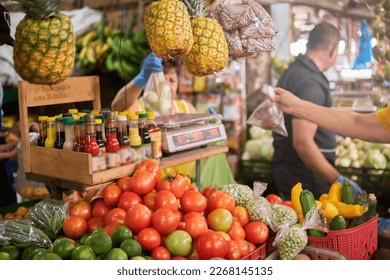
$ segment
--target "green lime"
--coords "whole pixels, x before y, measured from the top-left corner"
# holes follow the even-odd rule
[[[113,232],[111,236],[112,242],[112,246],[115,247],[119,246],[124,240],[133,238],[132,237],[132,231],[126,226],[118,226]]]
[[[70,259],[71,254],[72,250],[76,247],[74,243],[71,240],[67,239],[61,239],[55,241],[52,247],[51,252],[56,254],[60,256],[63,259]]]
[[[145,260],[154,260],[154,258],[150,256],[146,255],[143,256]]]
[[[92,235],[96,233],[103,233],[104,231],[103,232],[104,228],[95,228],[97,229],[93,230],[92,234],[91,232]]]
[[[142,248],[138,241],[137,241],[134,239],[126,239],[120,244],[120,248],[125,251],[128,256],[129,260],[130,259],[136,256],[140,256],[142,252]]]
[[[83,244],[79,244],[81,245],[85,245],[89,247],[90,247],[90,243],[92,235],[92,234],[88,236],[83,240]]]
[[[21,252],[19,248],[13,245],[10,245],[0,248],[0,252],[6,252],[10,255],[12,259],[17,260],[20,258],[21,254]]]
[[[89,247],[85,245],[80,245],[72,250],[71,255],[71,259],[74,260],[92,260],[96,259],[96,255],[93,250]]]
[[[21,258],[22,260],[26,260],[30,259],[30,255],[32,254],[34,250],[38,248],[38,247],[34,245],[31,245],[23,249],[22,255]]]
[[[30,256],[30,259],[35,260],[42,260],[45,254],[49,252],[47,249],[42,248],[38,248],[34,250]]]
[[[125,251],[119,248],[113,248],[105,255],[104,260],[128,260],[128,257]]]
[[[13,260],[9,253],[7,252],[0,252],[0,260]]]
[[[107,234],[103,232],[101,233],[96,233],[91,235],[90,242],[90,247],[92,248],[96,255],[101,255],[105,254],[112,249],[112,242],[111,237]]]
[[[146,260],[144,257],[140,256],[137,256],[130,258],[130,260]]]
[[[42,259],[45,260],[62,260],[61,256],[55,253],[47,252],[49,253],[44,254]]]
[[[88,233],[85,233],[80,239],[79,241],[80,245],[85,245],[85,240],[92,234]]]

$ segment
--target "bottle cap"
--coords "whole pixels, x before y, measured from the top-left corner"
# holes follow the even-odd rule
[[[55,118],[53,117],[48,117],[47,121],[50,122],[54,122],[55,120]]]
[[[38,116],[38,121],[44,121],[48,119],[48,116]]]
[[[78,109],[70,109],[69,108],[68,113],[73,114],[77,114],[78,113]]]
[[[67,117],[65,118],[64,119],[64,125],[69,125],[74,124],[74,118],[72,117]]]
[[[147,112],[147,118],[151,120],[155,119],[155,113],[153,112]]]
[[[63,118],[61,117],[56,117],[55,120],[57,122],[63,122]]]
[[[143,118],[146,119],[147,118],[147,114],[145,113],[141,113],[140,115],[139,113],[139,118]]]
[[[118,121],[127,121],[127,117],[124,115],[119,115],[117,118]]]
[[[138,115],[135,114],[130,116],[130,120],[138,120]]]
[[[67,117],[71,117],[74,116],[70,113],[63,113],[62,116],[63,118]]]
[[[96,117],[95,122],[95,124],[102,124],[102,119],[97,119]]]
[[[95,115],[91,114],[87,114],[84,116],[85,122],[85,123],[92,124],[96,123],[95,122]]]

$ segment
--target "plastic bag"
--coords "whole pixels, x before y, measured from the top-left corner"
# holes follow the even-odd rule
[[[262,128],[267,130],[271,130],[283,136],[288,136],[288,134],[285,125],[283,112],[280,108],[279,104],[273,102],[267,98],[256,108],[247,121],[248,124],[255,125]],[[266,91],[263,93],[269,96],[274,96],[275,94],[272,87],[268,86]]]
[[[152,72],[146,85],[143,95],[143,99],[146,111],[150,111],[155,112],[156,116],[162,114],[166,114],[170,113],[171,108],[172,104],[172,95],[171,90],[167,82],[163,72]]]
[[[17,160],[18,164],[17,175],[13,187],[16,193],[20,194],[24,198],[29,200],[34,199],[43,199],[49,197],[49,192],[45,185],[45,184],[38,182],[29,180],[26,178],[26,174],[24,171],[23,164],[22,147],[20,142],[18,145]],[[35,142],[40,134],[37,133],[30,133],[30,144]]]
[[[303,225],[297,224],[299,223],[291,224],[287,223],[283,224],[277,233],[274,241],[272,245],[278,248],[279,255],[282,260],[291,260],[304,249],[308,242],[308,238],[306,230],[311,229],[316,229],[324,232],[328,231],[325,220],[321,218],[320,213],[317,207],[313,207],[307,214],[304,219]]]

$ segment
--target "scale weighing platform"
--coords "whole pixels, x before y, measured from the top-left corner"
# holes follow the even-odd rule
[[[157,117],[155,121],[162,131],[162,149],[165,154],[169,154],[206,146],[207,144],[227,139],[227,137],[224,125],[220,121],[221,117],[220,115],[198,114],[173,114],[171,115],[164,115]]]

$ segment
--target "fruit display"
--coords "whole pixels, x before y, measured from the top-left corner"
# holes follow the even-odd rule
[[[48,1],[46,0],[33,1],[25,0],[18,0],[22,11],[27,14],[16,27],[15,40],[13,50],[14,67],[17,73],[25,80],[31,83],[36,84],[52,85],[60,82],[68,78],[72,71],[74,63],[75,47],[73,30],[73,26],[69,17],[59,11],[63,0]]]

